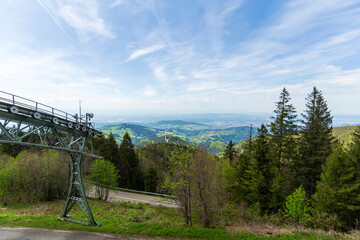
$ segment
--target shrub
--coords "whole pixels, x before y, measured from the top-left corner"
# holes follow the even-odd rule
[[[61,198],[66,194],[68,186],[68,165],[63,155],[60,155],[58,151],[52,150],[44,150],[40,152],[23,151],[14,158],[2,158],[0,166],[0,200],[5,204],[11,201],[34,202],[45,200],[51,200],[55,198]]]
[[[309,202],[306,197],[304,188],[301,185],[299,188],[294,191],[291,195],[287,197],[285,205],[285,216],[289,218],[297,223],[301,225],[305,225],[311,220],[309,212],[310,212]]]
[[[109,161],[104,159],[96,159],[90,166],[89,172],[87,178],[92,181],[93,181],[100,184],[96,184],[96,191],[97,197],[101,200],[102,200],[106,201],[108,197],[108,188],[105,186],[112,186],[116,187],[118,178],[117,171],[115,165]]]

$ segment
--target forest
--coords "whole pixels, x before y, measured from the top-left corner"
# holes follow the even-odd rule
[[[231,140],[226,144],[223,156],[215,156],[196,146],[185,143],[152,143],[136,148],[127,132],[119,146],[113,135],[94,138],[86,144],[105,159],[95,161],[85,160],[84,171],[88,180],[112,186],[174,195],[185,225],[191,226],[195,220],[207,228],[230,225],[234,221],[266,222],[279,225],[294,224],[300,226],[326,230],[349,231],[359,228],[360,198],[360,127],[354,128],[344,134],[343,138],[349,140],[339,141],[334,136],[332,126],[332,117],[321,91],[314,87],[312,91],[306,98],[306,110],[299,116],[291,103],[290,95],[285,88],[281,91],[279,99],[275,104],[275,109],[270,124],[259,127],[256,134],[249,133],[247,140],[242,143],[241,150],[235,147],[235,143]],[[66,159],[62,154],[49,150],[38,151],[9,145],[0,145],[1,156],[0,163],[0,201],[5,205],[13,201],[36,202],[62,198],[66,195],[68,168],[64,168]],[[106,193],[101,193],[100,199],[106,200]]]

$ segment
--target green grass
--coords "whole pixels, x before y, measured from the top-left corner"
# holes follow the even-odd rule
[[[205,229],[196,223],[193,227],[188,227],[184,226],[183,220],[177,209],[151,206],[147,204],[137,204],[124,202],[114,203],[109,203],[97,200],[90,200],[90,204],[92,208],[95,220],[102,223],[102,227],[91,227],[58,220],[58,217],[66,201],[62,200],[50,202],[44,202],[37,204],[25,204],[17,203],[6,206],[1,206],[0,211],[0,226],[16,227],[18,226],[56,229],[77,230],[103,232],[118,234],[133,235],[140,235],[154,237],[196,239],[247,239],[251,240],[260,239],[335,239],[328,236],[311,233],[305,233],[297,232],[279,236],[267,237],[263,237],[248,233],[241,233],[220,228]],[[72,217],[84,219],[80,208],[74,208],[71,212]]]

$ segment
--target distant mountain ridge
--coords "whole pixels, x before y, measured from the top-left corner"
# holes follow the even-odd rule
[[[160,137],[164,138],[166,128],[167,137],[176,137],[186,142],[193,144],[198,144],[217,141],[219,142],[226,143],[230,140],[237,142],[246,139],[248,135],[249,127],[232,127],[219,129],[215,129],[211,126],[199,123],[182,121],[183,120],[175,120],[173,121],[161,121],[144,126],[142,125],[125,123],[119,124],[105,125],[100,128],[101,131],[108,134],[111,133],[115,136],[120,138],[127,132],[129,133],[135,144],[138,144],[146,138],[155,138]]]
[[[207,149],[209,153],[216,154],[221,154],[224,150],[226,144],[231,140],[235,143],[241,142],[247,139],[249,135],[250,127],[246,126],[215,129],[205,124],[200,124],[193,122],[188,122],[180,120],[176,120],[172,121],[161,121],[149,124],[146,126],[135,124],[126,123],[107,125],[101,127],[100,130],[105,133],[111,133],[118,138],[119,144],[123,135],[128,132],[136,146],[142,146],[151,143],[165,143],[165,131],[163,127],[166,125],[171,127],[167,128],[166,133],[170,143],[178,142],[186,144],[186,143],[195,144],[202,148]],[[333,135],[342,143],[346,145],[350,143],[351,139],[351,135],[357,126],[347,126],[343,127],[333,127]],[[256,129],[253,129],[253,136],[256,136]]]

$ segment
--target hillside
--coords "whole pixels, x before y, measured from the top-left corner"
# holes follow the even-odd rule
[[[144,126],[133,124],[105,125],[100,128],[101,131],[108,134],[111,132],[115,137],[122,138],[126,131],[129,133],[134,143],[139,144],[145,139],[150,138],[152,142],[155,138],[160,137],[164,138],[165,128],[168,136],[176,137],[192,144],[203,144],[209,142],[220,142],[225,144],[232,140],[238,142],[246,139],[248,135],[249,127],[233,127],[222,129],[213,129],[209,126],[192,122],[188,122],[177,120],[173,121],[162,121],[146,126]]]
[[[161,121],[154,123],[153,123],[146,125],[149,127],[163,130],[164,129],[170,129],[168,130],[174,129],[178,130],[180,132],[185,133],[193,131],[197,131],[209,129],[209,126],[204,124],[179,120],[174,120],[170,121]]]
[[[165,143],[165,137],[163,136],[159,137],[156,137],[146,138],[142,140],[138,143],[137,142],[136,146],[139,147],[152,143]],[[170,136],[166,138],[168,139],[167,143],[175,143],[184,144],[186,145],[190,143],[188,143],[180,138],[178,137]]]
[[[106,125],[101,127],[100,130],[105,133],[107,134],[112,133],[114,137],[121,138],[122,138],[127,131],[130,135],[134,143],[140,142],[142,139],[147,138],[157,137],[161,130],[153,129],[139,125],[131,124],[123,123],[125,124],[115,125]]]
[[[345,126],[343,127],[334,127],[333,129],[333,133],[336,138],[337,139],[343,144],[346,146],[350,143],[352,134],[358,126]]]

